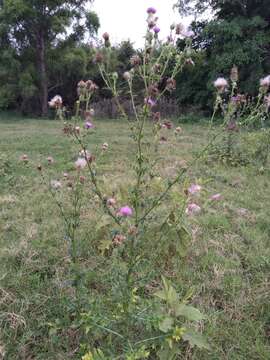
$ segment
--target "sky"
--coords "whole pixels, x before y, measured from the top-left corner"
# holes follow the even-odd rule
[[[176,2],[176,0],[96,0],[91,7],[98,15],[100,20],[101,26],[99,33],[100,36],[105,32],[109,32],[112,43],[118,43],[124,40],[130,39],[134,44],[135,47],[143,47],[146,28],[146,18],[147,16],[146,9],[151,6],[155,7],[157,10],[157,15],[159,18],[158,24],[161,29],[160,36],[161,39],[165,39],[169,33],[169,28],[171,24],[175,22],[177,23],[181,22],[186,25],[189,25],[191,18],[182,19],[177,11],[177,9],[173,10],[173,6]]]

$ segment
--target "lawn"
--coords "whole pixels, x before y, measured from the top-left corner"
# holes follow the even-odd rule
[[[60,122],[31,119],[2,119],[0,123],[0,354],[5,352],[5,359],[45,359],[81,359],[88,338],[81,334],[80,326],[74,320],[69,300],[73,295],[68,283],[70,263],[62,218],[36,168],[37,163],[45,164],[47,156],[53,156],[55,163],[48,170],[50,177],[54,179],[62,178],[63,172],[73,172],[78,150],[68,137],[63,136]],[[161,275],[167,276],[183,297],[192,288],[193,294],[192,303],[206,315],[206,319],[198,326],[210,344],[210,350],[199,350],[184,346],[182,359],[215,360],[270,359],[270,241],[270,194],[269,171],[259,172],[256,166],[229,167],[215,162],[200,161],[188,173],[191,182],[199,182],[202,186],[204,199],[215,193],[222,193],[222,201],[205,205],[201,213],[190,220],[192,239],[186,256],[171,263],[168,253],[153,262],[153,274],[144,281],[150,295]],[[105,235],[93,226],[103,220],[97,203],[86,199],[79,233],[80,241],[80,261],[85,273],[85,286],[98,299],[105,297],[114,287],[112,273],[117,279],[118,273],[100,248]],[[96,121],[98,130],[89,139],[91,151],[106,141],[110,147],[101,160],[102,180],[110,194],[119,189],[124,195],[133,171],[127,160],[135,154],[127,125],[120,121]],[[203,125],[182,125],[181,140],[172,145],[164,144],[160,168],[161,177],[174,176],[175,164],[190,160],[206,141],[206,129]],[[20,160],[21,154],[27,154],[30,160],[25,166]],[[103,349],[102,335],[98,335],[99,347]],[[151,246],[151,235],[148,247],[154,252],[159,250]],[[86,184],[86,193],[92,190]]]

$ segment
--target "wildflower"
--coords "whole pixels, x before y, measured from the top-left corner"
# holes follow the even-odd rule
[[[228,83],[226,79],[221,77],[219,77],[219,79],[218,77],[214,83],[214,85],[218,90],[219,91],[223,92],[228,85]]]
[[[156,10],[154,7],[150,7],[147,9],[147,13],[150,14],[156,14],[157,11]]]
[[[93,124],[89,121],[86,121],[85,123],[85,127],[87,130],[93,128]]]
[[[95,111],[92,107],[89,112],[90,114],[90,116],[94,116],[95,115]]]
[[[175,29],[176,35],[181,35],[184,30],[184,25],[180,23],[176,25]]]
[[[28,163],[29,160],[28,155],[24,154],[23,154],[20,158],[21,161],[25,163]]]
[[[63,173],[63,177],[66,178],[68,178],[69,174],[68,176],[68,173],[64,172],[66,173]]]
[[[158,96],[159,92],[159,90],[157,84],[153,84],[149,86],[148,91],[149,95],[155,98],[156,97]]]
[[[219,194],[215,194],[210,197],[210,200],[215,201],[220,201],[222,199],[222,195],[218,193]]]
[[[60,189],[62,186],[61,182],[57,180],[51,180],[51,184],[50,182],[52,188],[56,190]]]
[[[198,205],[194,203],[190,203],[189,205],[188,203],[187,209],[186,207],[185,213],[190,216],[195,215],[201,212],[201,207]]]
[[[195,65],[194,61],[190,58],[187,58],[189,59],[185,59],[187,60],[185,61],[187,65],[190,65],[195,66]]]
[[[169,91],[175,90],[176,88],[176,80],[172,78],[168,78],[166,82],[166,89]]]
[[[107,199],[107,205],[110,206],[114,207],[116,204],[116,199],[114,198],[111,198]]]
[[[201,186],[196,184],[192,184],[188,189],[188,192],[193,195],[194,195],[200,192],[202,188]]]
[[[102,53],[99,52],[95,54],[94,58],[93,62],[94,60],[94,63],[98,64],[103,63],[104,59],[104,57]]]
[[[267,90],[269,88],[270,84],[270,75],[269,75],[265,77],[260,80],[260,86],[265,89]]]
[[[54,162],[54,161],[53,157],[49,156],[50,157],[47,157],[48,164],[53,164]]]
[[[133,210],[128,206],[123,206],[125,207],[121,207],[118,212],[118,214],[119,216],[128,217],[132,216],[133,212]]]
[[[158,26],[154,26],[153,30],[155,34],[158,34],[160,32],[160,28]]]
[[[149,97],[150,98],[145,98],[144,103],[145,101],[145,104],[151,107],[154,107],[156,105],[156,101]]]
[[[76,170],[81,170],[85,168],[87,164],[87,162],[85,158],[78,158],[76,162],[75,163],[75,167],[78,169]]]
[[[180,127],[176,127],[175,129],[175,133],[178,134],[180,134],[182,132],[182,128]]]
[[[80,176],[79,179],[80,183],[83,184],[85,183],[86,177],[84,176]]]
[[[114,236],[113,240],[113,244],[117,246],[121,245],[126,239],[126,237],[124,235],[118,234]]]
[[[141,59],[139,55],[134,55],[130,58],[130,62],[132,66],[139,66],[141,63]]]
[[[49,107],[54,108],[60,108],[62,106],[63,100],[62,102],[62,97],[59,95],[54,96],[49,102],[48,101]]]
[[[80,151],[79,154],[80,157],[83,158],[88,161],[91,159],[91,155],[89,151],[85,149],[84,149]]]
[[[162,126],[163,127],[169,130],[172,129],[173,125],[172,122],[167,120],[167,122],[166,120]]]
[[[183,31],[182,34],[183,36],[187,38],[190,38],[194,37],[195,34],[194,31],[190,30],[185,30],[187,31]]]
[[[75,131],[78,135],[80,132],[80,127],[78,126],[75,127]]]
[[[105,32],[102,36],[105,41],[109,41],[109,36],[108,32]]]
[[[127,71],[125,73],[124,71],[123,77],[126,81],[130,81],[132,78],[131,73]]]
[[[107,144],[106,142],[102,144],[102,150],[105,151],[107,150],[109,146],[108,143]]]

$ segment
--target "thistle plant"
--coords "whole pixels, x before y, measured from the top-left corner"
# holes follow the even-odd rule
[[[269,116],[270,97],[269,93],[270,83],[270,75],[260,80],[260,85],[258,94],[256,98],[252,99],[245,95],[239,93],[238,85],[239,79],[237,66],[235,66],[231,69],[230,82],[223,78],[218,78],[214,83],[216,90],[216,96],[215,105],[210,127],[212,130],[213,121],[217,111],[221,111],[223,118],[222,128],[224,129],[224,136],[220,143],[212,148],[211,152],[215,157],[218,156],[221,160],[234,165],[245,164],[251,161],[241,150],[241,139],[240,132],[244,133],[256,130],[258,131],[258,141],[261,143],[258,150],[255,154],[255,157],[260,158],[259,152],[264,151],[263,164],[266,165],[269,149],[269,131],[267,128],[267,120]]]
[[[193,65],[192,32],[180,24],[171,26],[169,35],[165,43],[159,40],[158,20],[155,8],[148,8],[147,13],[147,25],[144,50],[130,58],[130,68],[122,74],[116,73],[111,62],[111,48],[110,37],[108,33],[103,34],[104,47],[96,52],[94,61],[99,70],[105,86],[111,93],[118,107],[120,116],[129,124],[134,155],[131,163],[132,179],[126,179],[125,192],[112,190],[103,183],[100,159],[105,152],[110,150],[110,144],[104,142],[93,152],[89,151],[88,143],[98,127],[91,104],[92,97],[98,88],[92,80],[80,81],[77,88],[78,97],[74,116],[69,120],[60,98],[52,100],[50,105],[56,109],[57,116],[63,123],[63,130],[66,135],[71,137],[77,145],[80,156],[75,162],[77,178],[74,193],[75,197],[71,221],[66,216],[65,209],[52,191],[67,226],[68,233],[72,246],[71,257],[73,264],[77,263],[77,251],[79,239],[75,234],[80,222],[81,200],[85,191],[80,191],[82,183],[89,179],[90,189],[88,196],[92,202],[100,201],[96,211],[102,211],[103,215],[97,230],[109,238],[103,240],[99,247],[100,252],[117,265],[113,267],[112,282],[117,278],[117,307],[107,314],[115,295],[111,290],[111,303],[107,298],[101,313],[86,312],[81,308],[82,316],[80,326],[84,328],[86,335],[95,329],[103,330],[105,334],[115,336],[121,347],[128,348],[124,358],[133,359],[148,358],[151,352],[158,355],[160,359],[173,359],[182,352],[181,341],[187,341],[193,346],[208,348],[203,341],[191,333],[185,326],[179,327],[179,315],[190,321],[194,321],[184,313],[192,310],[187,303],[189,297],[181,303],[177,294],[173,300],[167,298],[176,293],[164,279],[165,294],[169,305],[160,311],[149,310],[148,316],[140,316],[144,306],[151,308],[152,304],[144,295],[147,285],[159,279],[165,269],[162,265],[159,272],[152,272],[152,262],[158,264],[160,255],[164,250],[159,244],[168,242],[168,257],[183,257],[188,249],[190,237],[188,218],[200,213],[201,207],[194,199],[196,193],[200,192],[201,186],[197,184],[191,184],[187,171],[209,147],[211,142],[201,151],[200,155],[189,163],[179,163],[174,166],[173,176],[163,175],[161,170],[164,163],[164,149],[181,141],[182,131],[181,127],[174,128],[173,123],[156,111],[156,107],[162,96],[172,93],[176,87],[176,75],[186,67]],[[130,96],[133,112],[132,119],[127,115],[121,102],[123,91]],[[134,342],[132,333],[140,328],[141,322],[149,331],[144,339]],[[100,349],[90,350],[83,359],[107,358]],[[187,42],[184,51],[179,51],[176,46],[179,36]],[[167,315],[171,322],[165,327],[157,324],[165,321]],[[119,333],[118,328],[123,328],[126,335]],[[143,88],[136,92],[138,82]],[[173,306],[179,307],[175,315]],[[75,287],[81,286],[77,280]],[[174,261],[168,260],[167,266]],[[203,320],[201,315],[196,320]]]

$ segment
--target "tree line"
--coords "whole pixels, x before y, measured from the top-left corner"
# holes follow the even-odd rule
[[[92,79],[102,88],[103,84],[93,60],[95,49],[99,44],[96,38],[100,24],[98,16],[91,9],[89,0],[0,0],[0,109],[16,110],[26,114],[48,115],[48,100],[56,94],[61,94],[67,104],[72,105],[76,98],[76,85],[82,79]],[[241,92],[253,95],[257,89],[259,79],[265,74],[270,73],[270,13],[269,0],[179,0],[177,6],[181,15],[195,14],[197,19],[191,26],[195,34],[192,47],[197,50],[195,64],[177,77],[177,90],[171,96],[180,106],[191,107],[206,110],[212,106],[213,81],[218,75],[226,76],[234,64],[238,66],[240,74]],[[137,51],[129,40],[112,47],[114,66],[119,75],[130,68],[129,58]],[[105,89],[99,91],[96,100],[108,98],[112,95]],[[198,15],[211,13],[208,19]],[[184,45],[180,40],[177,45],[181,49]]]

